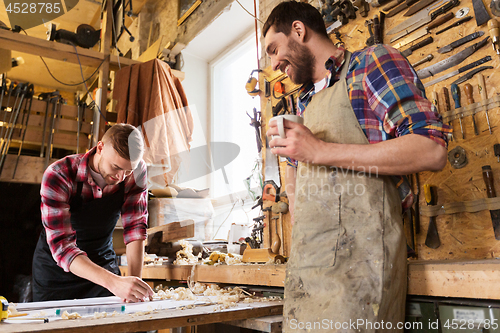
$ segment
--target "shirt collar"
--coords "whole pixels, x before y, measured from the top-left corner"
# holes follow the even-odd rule
[[[90,173],[88,169],[90,167],[89,163],[89,159],[91,155],[95,154],[96,150],[96,147],[91,148],[87,153],[83,154],[79,165],[77,170],[76,181],[78,182],[82,182],[86,180],[90,184],[94,183]]]
[[[338,46],[338,50],[342,51],[342,56],[337,58],[332,55],[325,63],[325,69],[327,69],[327,74],[325,75],[328,88],[330,87],[336,82],[336,78],[339,70],[345,62],[345,57],[344,57],[346,49],[341,46]],[[301,88],[299,92],[299,100],[304,100],[310,97],[311,93],[315,91],[313,81],[308,83],[304,84]]]

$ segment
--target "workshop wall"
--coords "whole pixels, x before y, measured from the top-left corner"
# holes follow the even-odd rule
[[[453,168],[449,162],[441,172],[420,172],[420,194],[419,206],[425,213],[426,204],[422,188],[425,183],[437,186],[437,206],[487,198],[486,189],[481,169],[482,165],[491,165],[493,171],[495,188],[500,190],[500,166],[493,150],[493,145],[499,142],[500,133],[499,128],[500,118],[498,105],[488,111],[492,134],[489,133],[489,129],[484,111],[477,112],[474,117],[479,131],[479,135],[474,134],[471,115],[463,116],[462,123],[464,135],[462,139],[458,118],[451,121],[454,131],[454,141],[449,142],[449,151],[458,146],[464,147],[469,164],[460,169]],[[500,256],[500,242],[495,240],[490,213],[486,210],[473,213],[460,213],[437,216],[437,227],[441,243],[437,249],[431,249],[424,244],[429,223],[429,216],[420,215],[420,232],[416,236],[416,251],[419,259],[427,260],[468,259],[496,258]],[[414,63],[430,54],[434,56],[433,60],[419,66],[417,70],[427,67],[461,51],[465,48],[484,39],[489,33],[487,24],[477,27],[475,18],[436,36],[434,32],[458,20],[454,18],[433,30],[425,38],[431,36],[435,39],[432,43],[417,50],[407,57],[410,63]],[[500,65],[499,56],[494,52],[490,39],[486,45],[467,58],[459,65],[438,74],[434,77],[423,79],[423,84],[489,55],[493,60],[484,64],[495,68],[483,71],[488,98],[500,95],[500,77],[497,71]],[[338,29],[338,35],[330,34],[331,39],[336,43],[342,41],[348,50],[353,51],[363,49],[369,34],[364,22],[378,14],[382,7],[371,8],[366,18],[360,16]],[[438,110],[442,115],[445,110],[442,88],[446,87],[451,91],[450,84],[461,75],[458,75],[426,88],[426,95],[430,100],[433,92],[438,93]],[[444,54],[437,53],[437,49],[451,43],[456,40],[479,30],[485,32],[484,36]],[[281,1],[268,1],[262,0],[260,4],[260,18],[264,22],[272,8]],[[384,32],[407,19],[403,12],[385,20]],[[473,97],[475,102],[481,102],[481,96],[478,87],[477,75],[468,81],[473,86]],[[463,0],[459,5],[451,10],[454,14],[460,9],[466,7],[470,10],[469,15],[474,16],[472,0]],[[271,69],[269,59],[265,54],[262,38],[261,68]],[[459,84],[462,105],[468,105],[463,83]],[[267,124],[269,115],[265,112],[267,99],[262,99],[263,124]],[[398,49],[402,51],[423,40],[424,37]],[[268,75],[268,80],[277,80],[278,74],[270,72],[263,75]],[[447,115],[453,114],[454,102],[450,92],[451,110]],[[389,36],[384,34],[384,43],[391,45]],[[489,0],[483,2],[492,17],[489,7]],[[289,218],[288,213],[284,218],[286,228]],[[284,163],[280,168],[283,182]],[[273,99],[273,106],[278,101]],[[414,190],[418,189],[413,183]]]

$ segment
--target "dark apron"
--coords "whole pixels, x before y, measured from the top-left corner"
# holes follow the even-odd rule
[[[124,182],[120,183],[120,189],[113,194],[87,202],[83,202],[81,195],[83,183],[79,182],[77,186],[77,193],[70,202],[71,224],[76,233],[76,244],[79,249],[86,252],[89,260],[115,274],[120,275],[116,255],[113,249],[112,234],[120,215],[121,208],[124,202]],[[32,267],[33,275],[33,301],[40,301],[74,299],[110,296],[114,295],[110,291],[88,280],[79,277],[70,272],[66,272],[55,263],[46,239],[45,228],[41,233],[35,250]]]

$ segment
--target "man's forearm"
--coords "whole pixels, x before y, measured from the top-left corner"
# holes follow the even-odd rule
[[[88,280],[105,288],[109,290],[117,276],[109,271],[99,266],[91,261],[87,256],[83,255],[78,255],[72,261],[69,268],[72,273],[80,277]]]
[[[126,245],[126,250],[128,270],[128,276],[135,276],[141,278],[142,276],[142,271],[144,259],[144,240],[136,240]]]
[[[433,171],[441,170],[445,166],[447,157],[447,152],[445,148],[436,142],[426,137],[416,134],[410,134],[398,138],[385,141],[379,143],[366,145],[344,144],[330,143],[322,142],[315,153],[313,164],[328,165],[374,174],[389,175],[405,175],[428,170]]]

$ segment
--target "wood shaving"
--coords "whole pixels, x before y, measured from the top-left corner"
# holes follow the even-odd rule
[[[204,261],[204,264],[217,266],[224,263],[228,265],[234,265],[243,264],[241,260],[242,256],[237,254],[229,253],[223,253],[218,251],[214,251],[207,260]]]
[[[107,317],[107,313],[105,312],[94,312],[94,317],[92,318],[97,319],[105,318]]]
[[[77,312],[72,313],[70,314],[66,311],[64,311],[61,316],[62,319],[67,320],[79,319],[83,317]]]
[[[201,251],[197,257],[193,253],[193,245],[187,241],[185,240],[180,240],[179,243],[182,247],[182,250],[177,251],[176,256],[176,260],[172,263],[175,265],[187,265],[196,264],[201,256],[202,252]]]
[[[11,303],[9,303],[7,312],[8,316],[8,317],[13,316],[15,316],[19,314],[19,312],[18,312],[15,304]]]
[[[167,299],[180,300],[194,300],[196,299],[193,293],[190,289],[182,287],[178,287],[180,288],[171,288],[164,291],[165,290],[160,290],[156,293],[154,294],[153,299],[159,299],[163,300]]]

